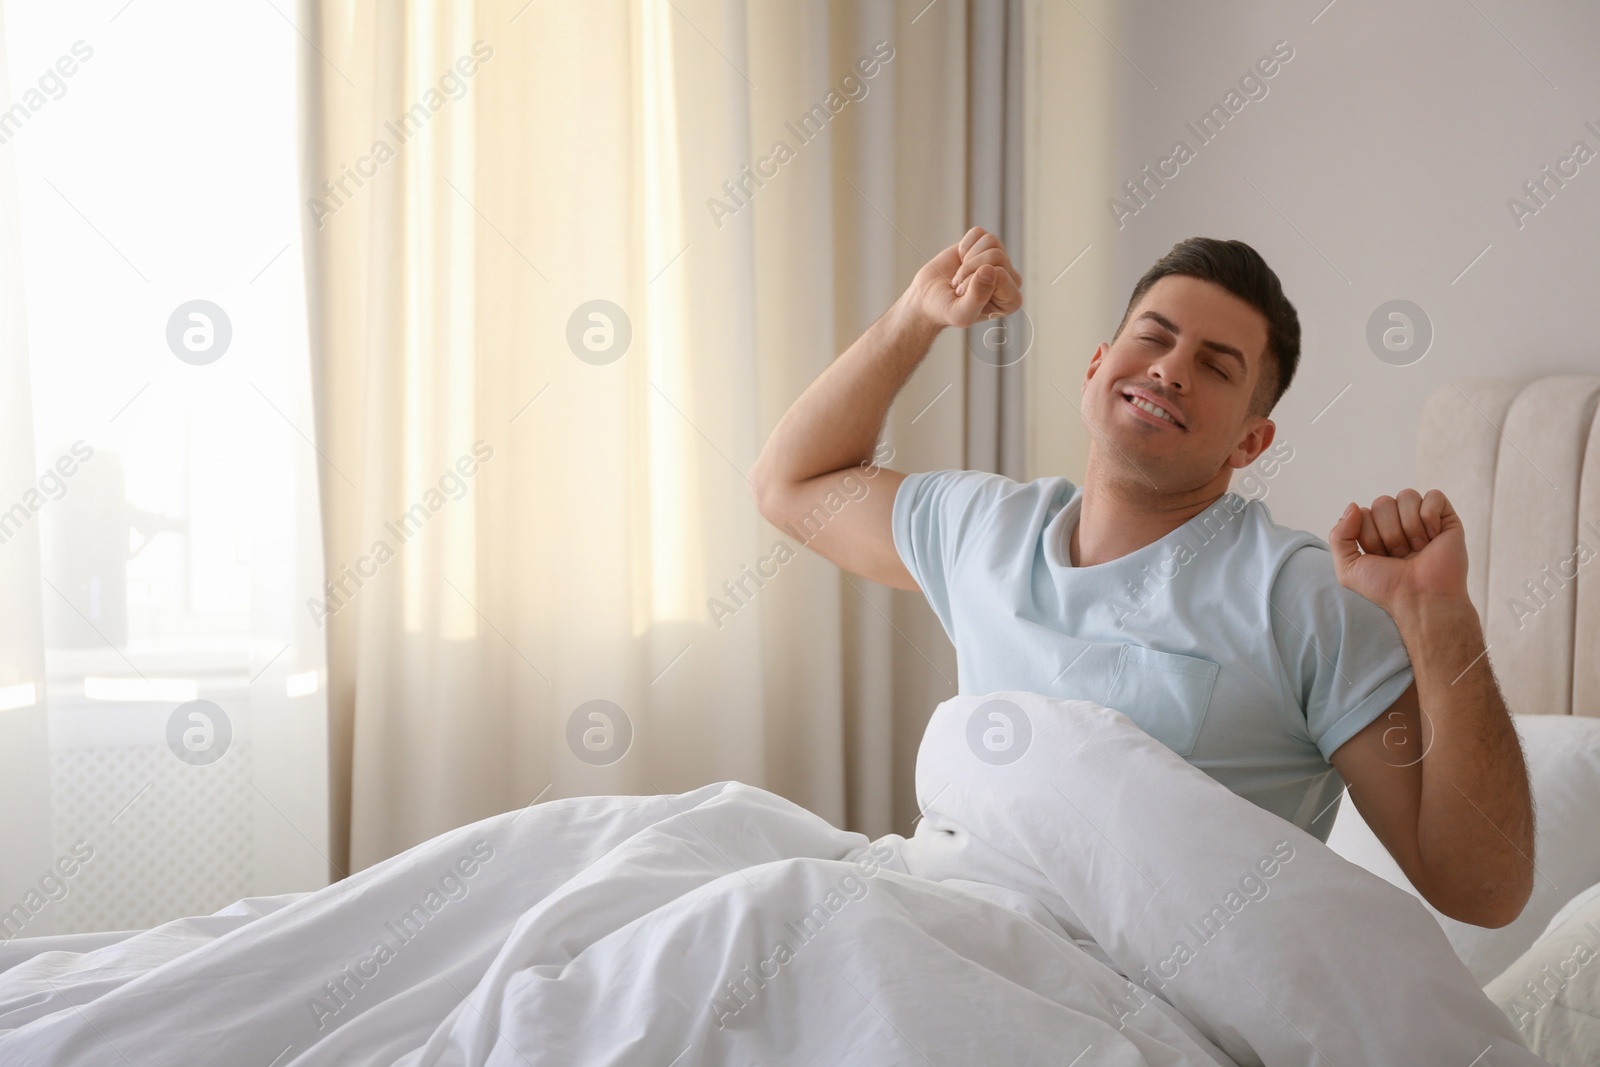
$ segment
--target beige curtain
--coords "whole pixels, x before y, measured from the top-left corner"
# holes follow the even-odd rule
[[[912,827],[914,752],[932,707],[955,692],[954,655],[923,600],[840,573],[758,517],[744,476],[783,409],[901,292],[918,266],[967,227],[970,12],[966,4],[594,0],[581,4],[407,0],[393,4],[329,3],[306,7],[307,224],[328,588],[312,610],[329,635],[335,873],[359,869],[452,826],[529,802],[583,794],[675,792],[733,778],[773,790],[839,824],[873,835]],[[966,338],[947,333],[901,395],[885,435],[901,470],[967,466]]]
[[[1026,80],[1027,14],[1024,0],[987,0],[970,8],[968,140],[968,201],[970,221],[1002,235],[1009,255],[1020,271],[1027,269],[1028,232],[1025,215]],[[1017,480],[1027,479],[1026,430],[1026,359],[1038,333],[1031,308],[1027,315],[1012,315],[998,331],[991,322],[974,326],[968,330],[966,466],[998,472]]]

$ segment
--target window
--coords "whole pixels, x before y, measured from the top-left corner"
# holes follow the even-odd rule
[[[85,6],[5,0],[2,36],[10,97],[0,119],[0,181],[5,182],[6,258],[25,318],[25,352],[0,356],[26,365],[27,390],[0,398],[0,418],[31,418],[38,507],[13,514],[13,523],[36,522],[45,679],[0,679],[0,716],[42,715],[48,726],[48,784],[34,781],[32,810],[49,812],[48,848],[13,846],[0,862],[29,885],[63,854],[90,852],[61,897],[30,918],[25,934],[138,927],[218,908],[243,896],[316,888],[328,878],[324,638],[303,606],[322,586],[300,228],[294,6],[132,0]],[[0,776],[31,757],[13,748],[0,756]],[[28,538],[14,538],[0,552],[25,552]]]

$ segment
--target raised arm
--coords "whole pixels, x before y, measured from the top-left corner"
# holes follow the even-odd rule
[[[1362,816],[1420,893],[1443,914],[1474,925],[1499,928],[1517,919],[1531,895],[1534,879],[1534,818],[1527,772],[1516,730],[1492,675],[1479,618],[1466,593],[1467,558],[1460,519],[1438,489],[1423,495],[1406,488],[1397,497],[1379,497],[1370,509],[1350,506],[1329,535],[1339,582],[1381,605],[1394,618],[1413,665],[1416,681],[1388,710],[1331,755]]]
[[[891,403],[944,326],[965,327],[978,321],[1011,313],[1021,307],[1020,276],[1012,266],[999,239],[977,226],[922,267],[901,297],[803,392],[780,420],[750,472],[751,489],[762,515],[838,566],[887,586],[913,590],[918,588],[894,547],[891,526],[893,500],[904,474],[881,466],[875,448]]]

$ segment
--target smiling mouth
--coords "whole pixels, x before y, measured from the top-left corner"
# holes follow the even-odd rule
[[[1177,420],[1175,416],[1159,405],[1140,396],[1130,393],[1123,393],[1123,399],[1137,409],[1152,417],[1166,422],[1180,429],[1184,428],[1183,424]]]

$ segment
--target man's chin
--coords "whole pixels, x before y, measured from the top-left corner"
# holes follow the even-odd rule
[[[1186,435],[1175,427],[1162,427],[1143,422],[1118,412],[1119,417],[1114,417],[1101,423],[1099,427],[1101,435],[1121,449],[1154,457],[1171,455],[1188,444],[1183,439]]]

